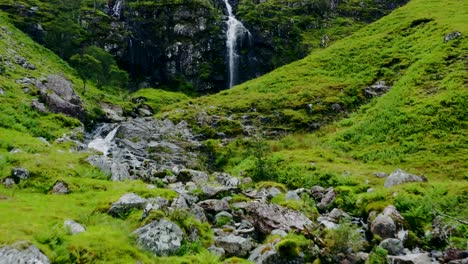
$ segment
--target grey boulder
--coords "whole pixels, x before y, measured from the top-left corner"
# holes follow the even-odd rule
[[[139,245],[155,254],[159,256],[167,256],[175,254],[180,247],[181,247],[184,236],[183,232],[178,225],[165,219],[153,222],[138,229],[134,233],[138,236],[137,241]]]
[[[371,230],[372,234],[380,236],[383,239],[390,238],[394,238],[396,233],[396,226],[393,220],[390,216],[383,214],[379,214],[371,223]]]
[[[414,182],[425,182],[428,180],[424,177],[425,178],[416,175],[410,174],[400,169],[395,170],[390,176],[388,176],[384,184],[385,187],[388,188],[405,183]]]
[[[30,173],[27,169],[20,167],[16,167],[11,170],[11,176],[17,184],[20,180],[24,180],[29,178],[30,177]]]
[[[0,264],[11,264],[15,263],[22,264],[49,264],[50,262],[49,260],[36,246],[32,245],[28,242],[21,241],[14,244],[10,246],[5,246],[0,249]]]
[[[111,207],[108,211],[109,214],[116,217],[120,216],[120,215],[128,213],[130,210],[135,209],[145,209],[147,202],[147,200],[133,193],[129,193],[124,195],[117,201],[118,202],[113,203]]]
[[[273,230],[278,229],[286,231],[304,231],[310,228],[315,224],[303,214],[294,210],[274,204],[270,204],[258,201],[254,201],[247,204],[244,208],[245,212],[246,212],[245,217],[259,232],[266,234],[270,234]]]
[[[82,102],[79,96],[74,91],[72,83],[61,76],[57,75],[49,75],[47,80],[42,82],[38,81],[35,86],[39,89],[41,98],[52,112],[56,113],[60,113],[81,119],[85,118],[84,117],[84,107],[82,106]]]
[[[73,220],[65,220],[64,223],[64,227],[68,229],[71,233],[73,235],[81,233],[86,231],[85,227],[78,223]]]
[[[231,234],[231,235],[226,236],[224,237],[220,237],[215,240],[215,244],[216,246],[224,249],[226,254],[226,256],[232,256],[243,257],[247,256],[254,246],[254,244],[250,238],[245,238],[240,236],[236,236]]]
[[[392,238],[387,238],[380,243],[379,246],[387,250],[389,255],[393,255],[395,256],[404,254],[404,249],[403,242],[398,239]]]

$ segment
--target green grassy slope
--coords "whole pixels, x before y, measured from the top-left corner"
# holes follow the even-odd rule
[[[78,120],[58,114],[41,114],[30,107],[31,101],[38,97],[38,92],[33,85],[22,85],[15,81],[21,78],[44,78],[51,74],[61,74],[71,81],[82,99],[91,118],[100,113],[98,106],[99,102],[107,102],[129,108],[131,104],[127,99],[128,94],[118,90],[100,90],[92,83],[88,84],[86,94],[83,94],[82,85],[74,70],[50,51],[35,43],[27,36],[7,22],[6,16],[0,12],[0,88],[5,92],[0,97],[0,181],[9,176],[13,167],[24,167],[30,171],[32,177],[9,190],[0,183],[0,247],[23,239],[35,244],[55,263],[131,263],[137,261],[145,263],[163,262],[167,263],[194,262],[204,259],[216,262],[216,258],[210,255],[202,248],[185,250],[195,256],[159,259],[142,250],[136,245],[132,232],[143,223],[139,221],[140,211],[120,219],[111,217],[105,213],[109,205],[125,193],[132,192],[148,197],[162,196],[172,200],[176,195],[173,191],[162,189],[148,189],[145,183],[138,181],[118,183],[109,181],[107,175],[89,165],[85,160],[88,154],[69,151],[73,144],[53,142],[59,137],[80,125]],[[62,225],[65,219],[73,219],[85,225],[88,232],[74,236],[67,233]],[[57,180],[67,182],[72,193],[68,195],[52,195],[50,191]],[[16,56],[21,56],[36,66],[37,70],[27,70],[14,63]],[[153,102],[152,98],[158,91],[134,95],[145,98],[148,104],[163,105],[167,102]],[[210,239],[210,233],[206,231],[206,226],[199,226],[206,236]],[[163,93],[175,100],[184,97]],[[42,137],[48,140],[50,145],[37,138]],[[20,153],[10,153],[14,149],[21,149]],[[26,87],[30,90],[26,93],[22,89]],[[198,228],[191,223],[190,228]],[[161,211],[159,217],[165,215]]]
[[[167,108],[172,118],[192,120],[201,112],[222,116],[230,120],[229,131],[236,131],[236,120],[249,115],[261,129],[284,129],[294,132],[281,139],[263,142],[263,147],[256,142],[239,139],[224,147],[220,147],[221,140],[210,140],[209,148],[215,155],[214,164],[236,175],[255,175],[284,183],[292,187],[307,187],[317,184],[324,186],[337,186],[340,195],[336,205],[357,214],[366,216],[372,210],[379,210],[389,204],[395,204],[412,222],[412,231],[422,238],[433,218],[441,213],[465,219],[468,214],[468,206],[464,202],[468,197],[468,144],[467,140],[468,78],[468,24],[468,2],[455,0],[441,1],[413,0],[403,7],[345,39],[338,41],[327,49],[316,51],[304,59],[280,68],[266,75],[216,95],[201,98]],[[384,179],[377,179],[372,173],[379,171],[390,173],[398,168],[427,177],[430,183],[408,184],[389,189],[383,187]],[[393,87],[382,97],[368,98],[364,95],[365,88],[381,80]],[[461,32],[462,36],[448,42],[443,41],[446,34],[456,31]],[[224,131],[226,127],[201,127],[208,136],[216,135],[209,130]],[[459,241],[463,246],[467,238],[466,228],[460,227]],[[321,123],[321,128],[312,133],[304,133],[312,123]],[[264,123],[259,117],[268,117],[271,121]],[[367,193],[367,188],[373,188],[374,192]],[[425,246],[421,239],[420,246]]]

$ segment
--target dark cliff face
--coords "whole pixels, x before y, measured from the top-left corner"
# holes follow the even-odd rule
[[[0,4],[0,9],[9,12],[19,27],[63,58],[68,59],[74,54],[81,52],[84,47],[94,45],[101,47],[116,57],[121,67],[128,71],[133,81],[133,88],[150,87],[159,87],[187,92],[210,93],[229,88],[229,66],[226,44],[227,12],[224,0],[165,0],[159,1],[109,0],[105,3],[94,5],[89,1],[77,1],[56,6],[52,0],[30,3],[22,0],[15,4]],[[295,0],[286,2],[278,0],[229,0],[233,12],[251,34],[241,36],[237,44],[238,63],[236,84],[252,79],[283,65],[306,56],[311,50],[325,46],[331,41],[344,37],[363,25],[379,18],[407,2],[407,0],[362,0],[359,6],[344,0]]]
[[[124,52],[116,54],[136,80],[145,81],[151,86],[167,86],[174,89],[179,89],[183,87],[201,92],[208,90],[222,89],[225,85],[225,74],[224,55],[225,49],[223,31],[223,24],[220,18],[220,12],[209,5],[194,1],[179,4],[175,3],[140,3],[136,1],[117,1],[109,4],[108,13],[119,18],[119,23],[123,23],[130,33],[127,37]],[[121,6],[120,13],[116,14],[117,5]]]

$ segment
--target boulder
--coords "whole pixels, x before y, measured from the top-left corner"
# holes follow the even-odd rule
[[[203,222],[207,222],[208,220],[204,212],[204,209],[201,207],[197,205],[192,205],[194,206],[191,206],[190,212],[194,215],[195,219],[196,219],[203,223]]]
[[[14,186],[15,184],[15,182],[13,178],[9,177],[8,177],[4,179],[3,180],[2,182],[6,188],[10,188]]]
[[[277,189],[279,188],[274,187],[270,187],[268,190],[268,198],[273,198],[281,194],[282,193],[281,190]]]
[[[70,191],[67,183],[62,181],[57,181],[52,188],[52,194],[68,194]]]
[[[303,214],[294,210],[274,204],[270,204],[258,201],[248,203],[244,208],[245,212],[245,217],[256,229],[258,231],[265,234],[270,234],[273,230],[278,229],[283,230],[288,232],[293,230],[300,231],[304,231],[310,228],[315,224]]]
[[[209,177],[207,173],[200,171],[188,169],[184,169],[180,170],[177,176],[177,180],[181,182],[186,182],[191,181],[199,185],[205,184],[209,179]]]
[[[219,257],[220,258],[224,258],[225,254],[225,250],[224,249],[220,247],[215,247],[217,246],[213,245],[208,248],[208,250],[209,252]]]
[[[16,184],[17,183],[21,180],[25,180],[29,178],[30,177],[30,173],[27,169],[20,167],[16,167],[11,170],[11,176],[14,180]]]
[[[425,182],[428,180],[427,179],[416,175],[410,174],[400,169],[398,169],[395,171],[389,176],[387,178],[384,185],[387,189],[393,186],[398,185],[405,183],[412,182]]]
[[[133,193],[129,193],[124,195],[117,201],[118,202],[113,203],[111,207],[108,211],[109,214],[116,217],[120,216],[120,215],[128,213],[130,210],[135,209],[142,209],[146,208],[147,200]]]
[[[399,256],[390,256],[388,257],[392,264],[438,264],[439,262],[434,260],[430,257],[429,253],[417,253],[415,254],[410,254]]]
[[[55,113],[60,113],[81,119],[85,118],[84,117],[84,108],[81,101],[80,97],[74,91],[72,83],[61,76],[55,75],[50,75],[45,82],[37,81],[36,86],[39,90],[42,99],[51,111]]]
[[[215,220],[216,224],[219,224],[223,222],[229,222],[233,218],[232,214],[229,213],[225,211],[224,211],[217,213],[215,216]]]
[[[298,256],[280,256],[282,255],[276,251],[276,244],[281,240],[276,240],[272,243],[265,244],[259,246],[252,251],[248,259],[248,260],[257,264],[301,264],[305,263],[304,257]]]
[[[176,209],[188,209],[189,207],[184,197],[180,196],[176,198],[172,201],[171,208]]]
[[[238,187],[240,184],[241,186],[241,179],[234,177],[226,173],[220,172],[216,172],[212,175],[214,176],[216,181],[220,184],[227,187]]]
[[[197,205],[204,209],[207,212],[211,213],[225,211],[229,210],[229,205],[226,201],[222,200],[210,199],[209,200],[205,200],[198,203]]]
[[[403,243],[401,240],[393,238],[387,238],[380,243],[379,246],[387,250],[389,255],[393,255],[396,256],[404,254],[404,248]]]
[[[157,197],[155,198],[148,198],[147,201],[152,207],[152,209],[157,210],[163,210],[169,207],[169,201],[166,199],[162,197]]]
[[[215,197],[219,195],[225,195],[227,194],[240,192],[240,189],[235,187],[219,186],[214,186],[204,185],[206,186],[202,186],[202,188],[203,196],[207,198],[211,198]]]
[[[37,99],[33,99],[31,103],[31,107],[39,112],[43,113],[47,113],[48,112],[46,106]]]
[[[35,246],[28,242],[22,241],[14,244],[10,246],[5,246],[0,249],[0,263],[5,264],[22,263],[27,264],[31,263],[38,264],[49,264],[50,262],[48,258]]]
[[[134,232],[137,236],[137,241],[139,245],[155,254],[159,256],[165,256],[174,255],[181,246],[184,236],[183,232],[178,225],[170,221],[163,219],[164,220],[155,221],[138,229]]]
[[[123,109],[119,106],[101,102],[100,105],[105,114],[108,119],[114,122],[119,122],[124,120],[123,115]]]
[[[462,33],[458,31],[455,31],[450,33],[446,35],[445,34],[444,41],[444,42],[448,42],[461,36],[462,36]]]
[[[295,201],[300,201],[301,199],[297,193],[295,192],[297,191],[288,191],[286,194],[285,198],[287,202],[288,201],[292,200]]]
[[[388,215],[383,214],[379,214],[371,223],[371,227],[370,229],[372,233],[372,234],[380,236],[383,239],[390,238],[394,238],[396,234],[396,226],[392,218]]]
[[[335,199],[336,195],[333,189],[334,188],[328,188],[325,194],[317,205],[318,208],[323,210],[325,209],[332,204]]]
[[[250,251],[251,251],[254,246],[254,244],[250,238],[246,238],[239,236],[232,235],[228,235],[228,236],[216,238],[215,243],[216,246],[224,249],[227,256],[246,257]]]
[[[385,81],[379,81],[368,87],[366,87],[364,92],[366,96],[371,97],[381,96],[387,92],[391,89],[391,87],[387,85]]]
[[[385,178],[389,176],[389,174],[384,172],[375,172],[373,175],[378,178]]]
[[[64,227],[68,229],[71,233],[73,235],[81,233],[86,231],[85,227],[78,223],[73,220],[65,220],[64,223]]]
[[[319,186],[316,185],[311,188],[311,194],[315,201],[321,201],[322,197],[323,198],[325,190],[323,187]]]

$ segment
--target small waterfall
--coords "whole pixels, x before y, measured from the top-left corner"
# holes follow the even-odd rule
[[[120,126],[116,126],[111,132],[110,131],[104,139],[97,132],[97,135],[93,140],[88,143],[88,148],[93,149],[94,149],[101,152],[106,156],[108,155],[108,152],[111,146],[111,143],[115,136]]]
[[[112,9],[112,16],[119,18],[120,18],[121,14],[121,12],[122,4],[123,0],[117,0],[117,1],[114,5]]]
[[[229,88],[233,87],[237,83],[238,63],[239,56],[237,53],[237,45],[240,38],[246,34],[248,34],[250,38],[250,33],[241,22],[237,20],[232,11],[232,6],[230,5],[228,0],[224,0],[228,14],[226,37],[227,37],[226,44],[229,63]]]

